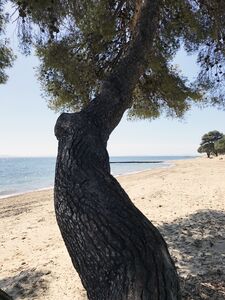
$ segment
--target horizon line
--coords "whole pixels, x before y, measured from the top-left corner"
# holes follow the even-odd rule
[[[130,154],[126,155],[122,154],[124,155],[109,155],[109,157],[141,157],[156,156],[154,157],[168,156],[172,157],[179,156],[200,156],[202,155],[194,154],[134,154],[136,155]],[[56,155],[21,155],[1,155],[0,153],[0,158],[55,158],[58,156]]]

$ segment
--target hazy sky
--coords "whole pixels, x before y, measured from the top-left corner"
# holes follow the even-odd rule
[[[4,155],[17,156],[52,156],[57,154],[57,142],[54,136],[54,124],[58,116],[48,108],[46,102],[41,96],[41,90],[36,78],[34,67],[38,65],[38,59],[32,56],[24,57],[17,52],[18,57],[13,68],[8,71],[9,79],[6,85],[0,85],[0,156]],[[194,108],[186,114],[185,120],[181,121],[173,119],[162,118],[152,121],[128,121],[124,118],[112,135],[108,144],[108,148],[110,155],[195,155],[201,137],[204,133],[214,129],[225,132],[225,112],[213,108],[201,110],[197,108]],[[197,73],[197,66],[193,58],[180,53],[176,59],[176,63],[182,68],[184,75],[189,76],[190,79]],[[11,35],[12,45],[15,50],[16,40]]]

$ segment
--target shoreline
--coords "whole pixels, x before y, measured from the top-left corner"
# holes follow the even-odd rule
[[[50,190],[54,188],[54,186],[48,186],[50,187],[38,188],[40,189],[29,190],[22,192],[15,193],[7,195],[1,196],[0,197],[0,202],[2,199],[6,199],[10,198],[24,195],[37,192],[41,191]]]
[[[120,174],[116,175],[110,174],[116,178],[118,178],[122,176],[126,176],[143,172],[159,169],[170,168],[174,166],[175,166],[177,161],[184,161],[182,160],[170,160],[166,161],[161,162],[163,163],[159,163],[160,165],[153,168],[149,168],[141,170],[135,171],[127,172]],[[34,189],[23,191],[16,193],[9,194],[5,195],[0,195],[0,200],[9,198],[23,195],[36,192],[47,190],[50,190],[54,188],[54,185],[46,187]],[[194,159],[199,158],[197,157],[195,158],[191,158],[189,159]],[[188,160],[187,158],[186,160]]]
[[[110,174],[116,178],[122,177],[123,176],[127,176],[135,174],[138,174],[144,172],[155,170],[167,168],[169,168],[173,166],[173,164],[169,165],[171,164],[168,163],[169,164],[164,166],[162,162],[160,165],[160,166],[153,168],[145,169],[136,171],[126,172],[122,174],[120,174],[116,175]],[[165,164],[167,164],[167,163],[166,161]]]
[[[175,262],[180,278],[183,300],[198,300],[202,299],[219,300],[225,299],[225,186],[223,182],[225,171],[225,157],[211,159],[203,158],[177,161],[171,168],[156,168],[127,175],[121,175],[116,178],[128,194],[131,200],[140,211],[159,229],[167,244],[172,257]],[[0,288],[4,290],[15,299],[44,300],[57,300],[66,299],[87,300],[86,293],[82,286],[78,275],[73,267],[56,223],[54,212],[53,193],[52,189],[48,189],[5,198],[4,201],[0,201],[0,215],[1,219],[0,232],[0,250],[1,254],[0,269]]]
[[[149,170],[161,168],[165,168],[170,167],[170,166],[174,161],[176,162],[177,161],[194,159],[197,157],[191,156],[192,157],[186,156],[179,156],[185,159],[179,159],[163,160],[159,162],[158,160],[156,161],[148,161],[148,162],[151,167],[145,169],[134,171],[136,170],[117,174],[114,175],[112,172],[112,175],[116,178],[118,178],[120,176],[139,173],[139,172],[143,172]],[[18,191],[12,192],[14,193],[4,194],[0,195],[0,201],[7,198],[21,195],[47,189],[51,189],[54,188],[54,185],[50,185],[52,186],[48,186],[39,188],[32,188],[23,190],[16,192]],[[124,161],[126,162],[120,161],[122,162],[110,162],[113,164],[124,164],[128,163],[131,164],[131,162]],[[136,164],[135,163],[139,164],[143,164],[143,163],[147,164],[146,161],[133,161],[132,164]],[[159,166],[156,165],[159,164]]]

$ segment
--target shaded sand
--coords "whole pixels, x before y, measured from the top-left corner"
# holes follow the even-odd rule
[[[183,299],[188,300],[208,299],[216,300],[225,299],[225,156],[223,159],[215,158],[211,159],[203,158],[175,162],[175,166],[165,169],[156,169],[126,176],[120,176],[118,179],[136,205],[159,229],[168,243],[170,251],[176,263],[181,280]],[[16,299],[63,300],[76,300],[87,299],[85,292],[80,283],[79,277],[73,268],[56,224],[53,207],[52,190],[31,193],[0,200],[0,287],[6,291]]]

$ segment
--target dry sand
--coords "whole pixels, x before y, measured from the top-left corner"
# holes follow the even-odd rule
[[[170,252],[175,260],[181,280],[183,299],[188,300],[208,299],[213,300],[225,299],[225,157],[221,159],[217,158],[210,159],[204,158],[182,161],[176,161],[172,167],[163,169],[156,169],[125,176],[120,176],[118,179],[135,204],[159,229],[168,243]],[[87,299],[77,274],[73,268],[55,221],[52,190],[35,192],[0,200],[0,287],[16,299],[63,300],[76,300]]]

